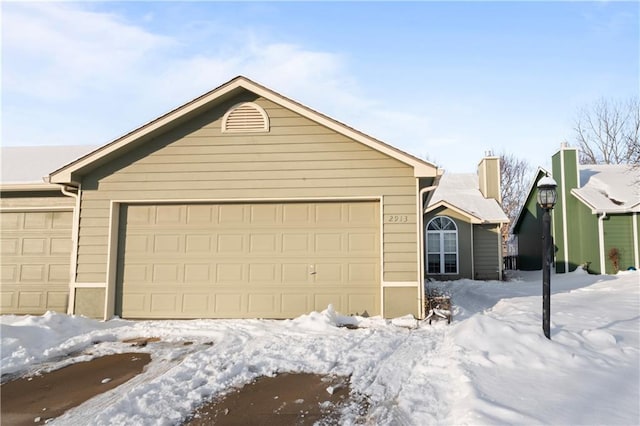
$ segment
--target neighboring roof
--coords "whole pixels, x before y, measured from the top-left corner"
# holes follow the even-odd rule
[[[526,209],[530,198],[534,193],[537,188],[537,184],[539,180],[545,176],[549,176],[552,174],[545,169],[539,166],[533,178],[530,183],[525,200],[522,205],[521,205],[515,220],[511,225],[510,230],[510,234],[515,234],[520,224],[521,218],[523,217],[523,213]]]
[[[20,189],[35,189],[60,188],[46,183],[44,179],[51,171],[80,157],[95,149],[95,146],[18,146],[16,147],[0,147],[0,185],[3,190]]]
[[[570,192],[590,208],[593,213],[615,213],[640,212],[640,166],[619,164],[615,165],[583,165],[579,167],[580,181],[580,188],[574,189]]]
[[[280,105],[350,138],[373,148],[413,167],[415,177],[436,177],[438,172],[437,166],[384,143],[275,92],[244,77],[239,76],[215,89],[185,104],[123,136],[85,156],[51,173],[49,178],[52,183],[74,183],[76,176],[107,162],[112,158],[121,155],[154,135],[163,131],[216,104],[221,103],[244,90],[249,91]]]
[[[479,185],[478,176],[472,173],[466,174],[453,174],[445,173],[441,177],[425,210],[425,214],[437,208],[443,206],[451,208],[465,215],[472,219],[472,223],[506,223],[510,221],[496,200],[492,198],[485,198],[479,190]]]

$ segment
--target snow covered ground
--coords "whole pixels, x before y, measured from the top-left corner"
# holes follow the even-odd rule
[[[356,406],[347,406],[342,414],[341,424],[363,423],[381,425],[416,424],[480,425],[485,424],[532,424],[631,425],[640,423],[640,272],[626,272],[613,276],[594,276],[581,272],[552,276],[551,341],[544,338],[541,327],[541,272],[520,273],[510,282],[483,282],[464,280],[438,285],[451,294],[455,307],[452,325],[442,321],[430,325],[407,318],[393,319],[343,317],[329,309],[285,321],[249,320],[137,321],[115,320],[104,322],[52,313],[41,316],[1,316],[1,359],[2,375],[63,365],[132,348],[117,342],[134,337],[160,337],[163,341],[138,350],[151,352],[153,360],[144,373],[116,389],[91,399],[50,424],[95,424],[176,425],[206,398],[247,383],[258,376],[287,372],[303,372],[351,376],[351,388],[370,403],[366,420],[358,417]],[[345,323],[356,323],[362,328],[351,330],[336,326]]]

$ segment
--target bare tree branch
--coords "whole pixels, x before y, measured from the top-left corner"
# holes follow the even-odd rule
[[[640,146],[639,142],[640,130],[640,100],[635,97],[625,101],[608,100],[603,98],[592,105],[581,109],[575,124],[575,138],[579,147],[581,164],[630,164],[636,166],[640,166]]]
[[[509,220],[513,223],[517,216],[522,206],[526,200],[529,180],[531,176],[531,168],[529,164],[526,160],[517,158],[512,154],[503,153],[500,153],[502,207]],[[509,226],[508,224],[502,227],[502,236],[504,242],[508,238]]]

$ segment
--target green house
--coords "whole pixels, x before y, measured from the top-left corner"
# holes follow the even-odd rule
[[[571,272],[580,266],[595,274],[611,274],[621,270],[640,267],[640,261],[638,216],[640,212],[640,168],[629,165],[579,165],[577,148],[563,146],[552,158],[552,176],[558,184],[557,202],[552,212],[552,232],[554,241],[556,273]],[[512,227],[511,231],[517,241],[517,268],[523,270],[538,270],[542,266],[541,223],[542,212],[536,201],[538,180],[549,172],[539,168],[535,175],[525,203]]]

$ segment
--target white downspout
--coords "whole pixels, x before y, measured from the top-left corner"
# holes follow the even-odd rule
[[[80,214],[79,216],[80,206],[80,187],[74,187],[65,185],[61,185],[61,193],[74,199],[75,203],[73,211],[72,232],[72,246],[70,262],[69,287],[69,299],[67,313],[70,315],[74,313],[75,301],[75,287],[77,268],[78,240]],[[74,190],[77,192],[72,192]]]
[[[565,154],[564,150],[561,150],[561,172],[560,172],[562,179],[562,227],[564,251],[564,265],[565,263],[564,272],[569,274],[569,249],[568,247],[569,243],[568,239],[567,222],[567,190],[565,170]]]
[[[606,274],[605,267],[606,269],[605,259],[605,255],[604,250],[605,252],[604,241],[604,221],[606,218],[606,211],[598,217],[598,228],[599,250],[600,266],[601,274]]]
[[[640,248],[638,238],[638,213],[633,213],[632,216],[633,238],[634,242],[634,256],[635,266],[636,270],[640,269]]]
[[[471,251],[470,249],[471,265],[471,279],[474,280],[476,279],[475,272],[475,266],[474,245],[474,224],[470,222],[470,243]]]
[[[499,259],[498,266],[499,281],[503,281],[503,246],[501,228],[501,224],[497,224],[498,244],[498,255]]]
[[[419,294],[418,301],[419,305],[418,307],[419,319],[422,319],[424,315],[424,300],[425,290],[424,286],[425,276],[425,267],[424,263],[425,255],[425,243],[424,238],[425,234],[424,225],[424,195],[436,189],[438,187],[434,185],[422,189],[419,191],[418,204],[418,221],[419,249],[418,251],[419,255]]]

